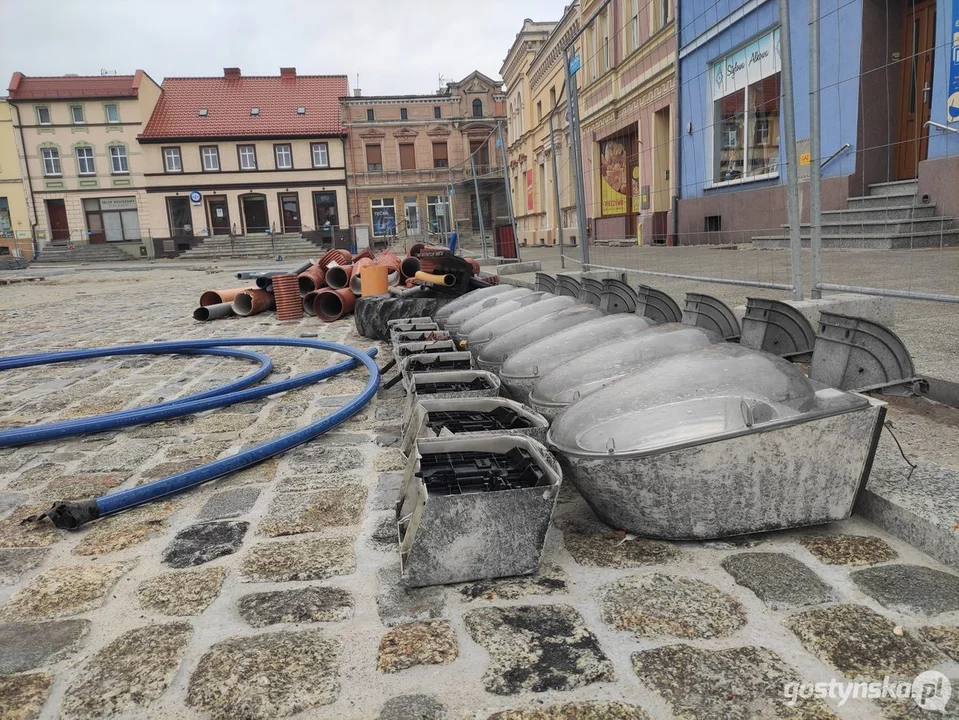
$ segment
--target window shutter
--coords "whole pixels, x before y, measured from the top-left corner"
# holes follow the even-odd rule
[[[405,170],[410,169],[415,169],[416,167],[414,144],[410,143],[399,144],[400,156],[400,161],[401,169]]]
[[[435,142],[433,145],[433,154],[434,160],[448,160],[448,148],[446,142]]]
[[[366,145],[367,161],[368,165],[382,165],[382,161],[381,146],[377,144],[373,145]]]

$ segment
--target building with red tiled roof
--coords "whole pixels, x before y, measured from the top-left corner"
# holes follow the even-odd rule
[[[316,240],[330,233],[324,227],[349,226],[346,189],[345,132],[340,119],[339,98],[348,92],[347,76],[298,75],[295,68],[281,68],[279,76],[244,77],[238,68],[226,68],[221,77],[168,78],[163,81],[160,99],[138,139],[147,164],[147,189],[152,216],[167,220],[167,248],[183,249],[216,235],[297,234]]]
[[[31,234],[42,257],[59,252],[55,246],[81,248],[88,245],[100,246],[97,257],[122,259],[152,254],[152,226],[146,208],[144,159],[137,141],[160,95],[160,87],[143,70],[128,75],[34,77],[15,71],[7,89],[27,197]]]

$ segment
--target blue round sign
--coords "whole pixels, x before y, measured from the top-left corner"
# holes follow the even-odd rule
[[[200,203],[202,198],[200,192],[196,191],[192,191],[189,196],[192,203]]]

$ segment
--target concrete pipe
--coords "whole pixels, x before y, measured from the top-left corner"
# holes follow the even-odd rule
[[[275,309],[274,296],[270,293],[261,289],[253,289],[249,290],[245,290],[237,294],[233,301],[233,309],[236,314],[242,316],[248,316]]]
[[[315,316],[314,303],[316,296],[319,291],[312,291],[303,297],[302,300],[303,309],[305,314],[311,316]]]
[[[339,289],[328,288],[317,292],[314,302],[314,309],[315,315],[325,322],[332,322],[342,317],[352,311],[355,303],[355,297],[351,290],[343,288]]]
[[[325,278],[326,274],[325,270],[317,265],[313,265],[299,274],[298,277],[299,293],[303,296],[320,289],[325,283]]]
[[[229,289],[213,290],[207,291],[202,294],[199,302],[200,306],[206,306],[232,302],[238,294],[257,288],[243,287]]]
[[[225,318],[234,315],[232,304],[229,302],[222,303],[198,307],[193,314],[194,319],[200,321],[208,321]]]

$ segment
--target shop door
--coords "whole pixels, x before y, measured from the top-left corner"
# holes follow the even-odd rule
[[[419,236],[420,232],[418,212],[417,197],[413,196],[404,198],[404,211],[406,223],[407,235]]]
[[[231,229],[227,202],[226,198],[209,198],[208,205],[210,217],[210,225],[214,235],[230,235]]]
[[[914,179],[918,174],[918,163],[926,159],[928,147],[928,128],[924,125],[930,119],[935,39],[935,22],[936,0],[919,0],[906,3],[902,27],[903,39],[901,58],[900,109],[896,156],[896,180]]]
[[[270,229],[266,204],[266,200],[265,196],[259,195],[249,195],[242,198],[242,206],[243,210],[245,231],[247,234],[260,233],[265,233]]]
[[[298,199],[297,194],[291,194],[287,195],[280,195],[280,202],[282,210],[282,224],[284,233],[300,233],[302,229]]]
[[[64,199],[54,199],[52,200],[46,200],[46,205],[52,241],[64,243],[70,239],[70,233]]]

